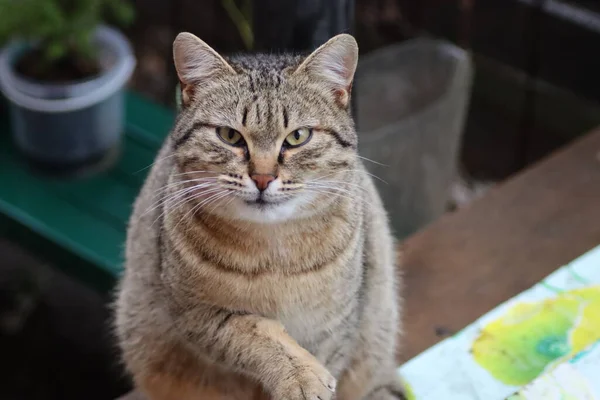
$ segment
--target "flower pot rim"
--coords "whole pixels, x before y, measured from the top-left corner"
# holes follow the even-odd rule
[[[472,84],[473,74],[472,58],[470,52],[446,40],[427,37],[417,37],[401,42],[389,45],[373,51],[363,57],[357,70],[356,77],[357,81],[362,76],[377,72],[373,70],[367,73],[366,70],[377,66],[381,59],[396,53],[406,53],[419,49],[425,49],[438,51],[446,57],[455,61],[456,69],[448,81],[443,91],[436,97],[432,99],[423,107],[413,113],[388,124],[371,130],[359,132],[361,144],[377,142],[407,126],[416,125],[416,121],[426,119],[440,108],[456,90],[463,90],[469,92]]]
[[[100,74],[91,78],[63,83],[49,83],[30,80],[17,73],[13,67],[13,60],[24,45],[24,41],[15,41],[4,47],[0,53],[0,89],[10,101],[24,108],[36,111],[52,113],[69,112],[87,108],[101,102],[122,88],[130,78],[136,65],[136,61],[130,44],[126,37],[116,29],[101,25],[96,29],[95,38],[101,47],[111,52],[115,58],[114,64],[108,67],[104,65]],[[58,98],[44,98],[39,95],[44,92],[53,92],[59,94]]]

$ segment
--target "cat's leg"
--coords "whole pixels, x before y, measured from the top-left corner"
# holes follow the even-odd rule
[[[153,338],[146,337],[142,340],[149,345],[141,350],[145,353],[139,355],[136,360],[130,360],[130,369],[133,375],[136,388],[145,395],[145,399],[151,400],[263,400],[262,390],[256,383],[236,373],[224,370],[213,364],[203,362],[190,353],[181,343],[174,342],[172,338],[165,337]]]
[[[197,384],[194,378],[183,378],[167,373],[155,373],[147,376],[143,379],[138,380],[137,388],[146,395],[146,400],[271,400],[257,385],[250,384],[240,376],[238,381],[230,382],[230,386],[226,389],[222,388],[224,382],[222,381],[211,386],[210,384]]]
[[[401,381],[395,372],[396,366],[392,363],[384,363],[384,367],[376,365],[377,360],[374,358],[368,358],[361,361],[355,360],[340,379],[339,388],[337,395],[336,400],[405,400],[404,388]]]
[[[277,321],[251,314],[242,314],[213,309],[201,311],[197,308],[180,314],[176,320],[177,329],[188,341],[189,348],[194,350],[198,356],[209,360],[229,370],[236,371],[255,380],[263,386],[272,399],[301,400],[330,400],[333,396],[337,382],[324,366],[312,355],[287,334],[282,324]]]
[[[397,342],[399,311],[399,305],[394,296],[395,287],[388,284],[383,276],[378,274],[378,270],[372,269],[367,276],[365,287],[365,304],[361,316],[358,338],[350,350],[351,358],[340,378],[337,400],[389,400],[402,399],[403,388],[400,379],[397,374],[397,364],[395,358],[397,347]]]
[[[165,373],[151,373],[141,378],[136,379],[136,386],[145,396],[147,400],[226,400],[223,394],[209,387],[202,387],[195,385],[192,380],[182,379],[171,374]]]
[[[364,400],[406,400],[405,392],[400,382],[392,382],[391,384],[376,389],[367,395]]]
[[[393,400],[404,399],[404,389],[400,378],[397,374],[397,365],[395,360],[397,333],[397,306],[395,302],[387,302],[387,305],[381,303],[378,307],[371,308],[369,313],[365,314],[361,325],[359,337],[352,349],[351,358],[340,378],[336,400]]]
[[[138,307],[139,303],[131,301],[121,308],[118,320],[117,331],[122,351],[123,361],[134,382],[136,389],[143,394],[144,400],[258,400],[256,396],[252,396],[258,385],[249,379],[229,370],[221,368],[194,354],[175,330],[171,329],[172,321],[168,320],[160,307],[155,307],[153,314],[144,314]],[[137,317],[125,319],[121,317],[126,313]],[[142,295],[139,300],[146,300]]]
[[[215,387],[214,374],[202,368],[200,363],[179,345],[166,337],[155,337],[143,336],[139,342],[145,344],[137,349],[126,349],[126,357],[136,388],[145,395],[146,400],[196,400],[200,399],[215,400],[224,400],[223,396]],[[132,351],[137,354],[131,355]]]

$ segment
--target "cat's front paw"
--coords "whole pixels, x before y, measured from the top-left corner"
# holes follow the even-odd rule
[[[278,382],[272,393],[274,400],[331,400],[334,396],[336,385],[336,381],[326,369],[320,365],[311,365],[309,366],[302,366],[295,368],[293,372],[287,376],[282,377]]]

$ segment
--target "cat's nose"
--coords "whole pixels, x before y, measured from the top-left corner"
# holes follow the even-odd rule
[[[276,179],[276,176],[269,174],[253,174],[252,176],[251,174],[251,179],[255,182],[256,186],[261,192],[267,189],[267,188],[270,183]]]

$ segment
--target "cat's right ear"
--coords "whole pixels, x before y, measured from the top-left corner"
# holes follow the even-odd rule
[[[350,34],[339,34],[328,41],[308,56],[296,70],[295,74],[307,73],[323,82],[327,88],[331,90],[339,104],[344,107],[349,106],[350,93],[358,59],[358,46],[355,39]]]
[[[195,86],[200,84],[207,79],[212,79],[224,74],[236,74],[234,70],[219,54],[203,41],[191,33],[185,32],[181,32],[176,38],[173,44],[173,54],[175,67],[180,81],[182,96],[181,98],[183,105],[187,105],[193,97]]]

